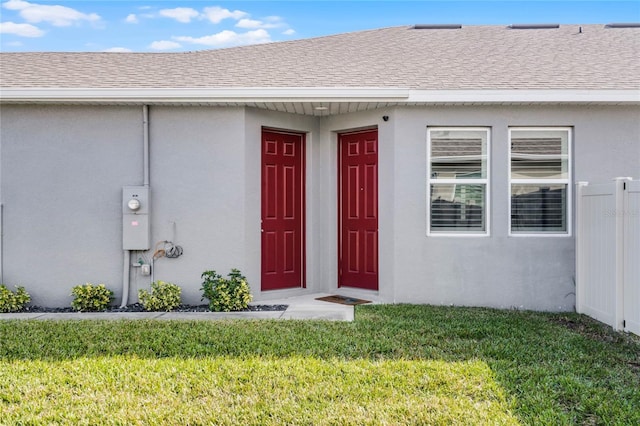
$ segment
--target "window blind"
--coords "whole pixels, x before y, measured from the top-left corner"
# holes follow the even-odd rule
[[[510,211],[511,223],[511,233],[567,233],[568,229],[570,162],[569,150],[570,128],[519,128],[510,130],[510,179],[511,201]]]

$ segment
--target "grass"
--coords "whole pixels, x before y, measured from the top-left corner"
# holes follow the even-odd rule
[[[64,322],[0,321],[0,424],[450,424],[586,424],[640,425],[640,339],[615,332],[581,315],[405,305],[357,306],[355,323],[312,321],[229,321],[205,322],[127,321],[70,321]]]

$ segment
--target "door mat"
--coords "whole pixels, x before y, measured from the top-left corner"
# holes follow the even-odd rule
[[[371,301],[355,298],[337,295],[328,296],[316,298],[318,300],[329,302],[342,304],[347,305],[356,305],[368,303],[371,303]]]

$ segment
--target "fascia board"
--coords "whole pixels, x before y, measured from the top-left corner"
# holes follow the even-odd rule
[[[401,102],[406,101],[409,91],[405,89],[391,88],[174,88],[139,88],[133,89],[119,88],[0,88],[0,100],[5,102],[16,101],[46,102],[51,101],[76,102],[99,102],[103,101],[120,102],[139,102],[143,101],[164,102],[320,102]]]
[[[164,103],[218,103],[313,102],[382,102],[404,104],[443,104],[476,103],[488,104],[495,103],[577,103],[620,104],[640,104],[640,90],[503,90],[427,90],[396,88],[321,88],[308,87],[304,88],[106,88],[0,88],[0,102],[73,102]]]
[[[618,104],[623,103],[640,104],[640,89],[636,90],[557,90],[553,89],[541,90],[521,90],[515,89],[513,90],[410,90],[407,102],[412,103],[614,103]]]

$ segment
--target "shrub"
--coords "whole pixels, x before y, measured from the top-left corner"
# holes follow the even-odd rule
[[[145,310],[150,311],[170,311],[180,305],[181,301],[181,288],[177,285],[159,280],[152,283],[150,292],[143,289],[138,292],[139,299]]]
[[[232,269],[227,278],[224,278],[214,270],[204,272],[201,276],[204,280],[202,284],[203,296],[202,300],[209,299],[209,308],[213,311],[236,311],[246,309],[249,303],[252,299],[249,286],[244,276],[236,269]]]
[[[113,291],[106,288],[104,284],[94,285],[90,283],[86,283],[85,285],[80,285],[73,287],[71,295],[75,297],[71,304],[73,308],[79,311],[102,311],[106,310],[113,298]]]
[[[32,299],[23,286],[16,286],[16,291],[14,292],[7,288],[4,284],[0,284],[0,313],[16,312],[22,310],[28,302]]]

